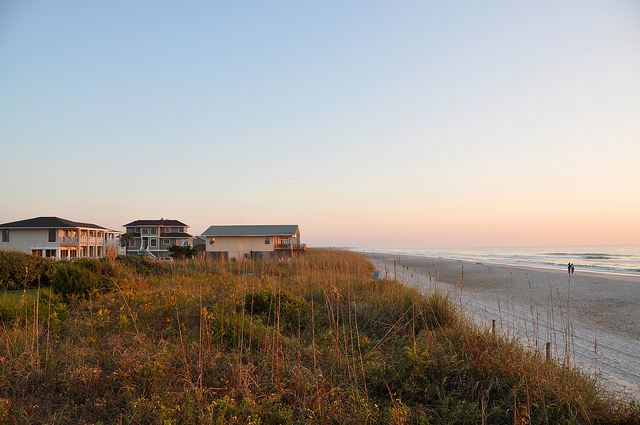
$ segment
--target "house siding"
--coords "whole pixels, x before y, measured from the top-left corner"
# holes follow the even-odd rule
[[[9,242],[1,244],[2,249],[9,250],[15,250],[30,253],[32,249],[56,249],[58,246],[57,242],[49,242],[49,229],[9,229]]]
[[[245,258],[245,254],[248,254],[252,252],[257,253],[259,252],[268,257],[274,250],[273,238],[270,238],[270,245],[265,245],[265,236],[258,236],[254,237],[207,237],[206,252],[228,252],[228,259],[240,259]],[[215,243],[211,245],[211,239],[215,239]]]

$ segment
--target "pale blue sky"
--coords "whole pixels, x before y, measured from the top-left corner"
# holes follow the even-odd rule
[[[413,247],[614,244],[640,243],[640,1],[563,1],[536,2],[160,2],[0,1],[0,214],[0,223],[49,214],[119,229],[130,220],[165,217],[185,221],[195,235],[216,224],[300,224],[303,240],[313,246]]]

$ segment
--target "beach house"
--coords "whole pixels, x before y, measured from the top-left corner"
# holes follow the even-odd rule
[[[0,224],[0,250],[13,250],[61,260],[66,260],[78,258],[99,258],[104,257],[108,249],[113,249],[115,253],[119,253],[119,238],[122,232],[110,230],[104,227],[88,223],[82,223],[56,217],[37,217],[8,223]]]
[[[306,251],[306,244],[301,244],[299,227],[295,225],[232,225],[228,226],[211,226],[201,235],[206,241],[206,252],[209,257],[223,259],[263,259],[293,256]]]
[[[191,246],[194,237],[187,233],[189,226],[184,223],[177,220],[161,219],[157,220],[137,220],[122,226],[127,230],[123,238],[125,241],[128,254],[139,254],[143,253],[153,258],[169,258],[169,247],[174,245],[181,246]]]

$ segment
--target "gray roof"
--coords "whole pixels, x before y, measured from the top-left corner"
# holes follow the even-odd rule
[[[162,226],[175,227],[173,226],[180,227],[191,227],[177,220],[165,219],[160,219],[158,220],[137,220],[127,224],[123,225],[123,227],[144,226]]]
[[[93,224],[76,222],[56,217],[37,217],[8,223],[0,224],[0,228],[78,228],[89,228],[107,230],[107,228]]]
[[[206,239],[199,236],[195,236],[193,239],[193,243],[196,245],[201,245],[206,244]]]
[[[296,236],[298,233],[298,225],[233,225],[229,226],[210,226],[201,236],[226,237],[247,237],[270,236],[278,236],[285,237]]]

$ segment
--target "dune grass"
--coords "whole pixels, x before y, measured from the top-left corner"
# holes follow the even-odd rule
[[[595,381],[579,372],[527,351],[514,342],[476,329],[442,292],[423,294],[391,279],[373,280],[373,267],[358,253],[310,249],[306,255],[289,260],[222,262],[195,260],[175,262],[154,268],[154,273],[138,273],[124,263],[116,263],[112,289],[93,292],[89,297],[64,300],[46,295],[14,303],[14,314],[3,314],[0,348],[0,420],[6,423],[239,424],[317,424],[370,423],[417,424],[640,423],[638,405],[617,400],[602,390]]]

